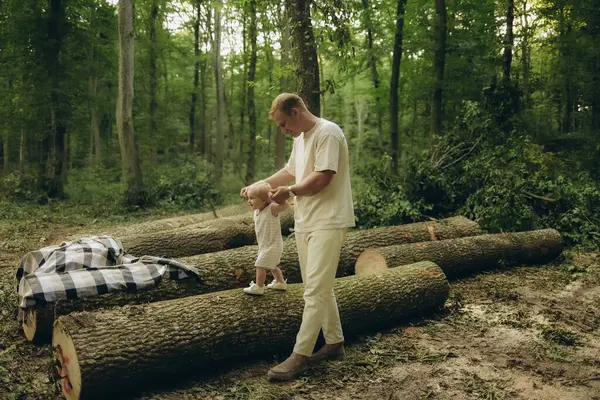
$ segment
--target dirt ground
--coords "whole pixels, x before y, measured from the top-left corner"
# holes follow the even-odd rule
[[[310,369],[307,375],[291,383],[269,383],[265,371],[278,360],[270,356],[268,338],[265,338],[265,359],[244,361],[161,392],[139,394],[137,400],[222,399],[484,399],[581,399],[600,400],[600,254],[565,252],[557,263],[539,267],[528,266],[485,273],[474,277],[451,282],[451,296],[440,314],[410,321],[390,330],[352,339],[347,343],[347,360],[327,363]],[[27,343],[20,334],[15,319],[16,298],[14,276],[18,259],[16,254],[4,254],[0,259],[0,399],[58,399],[57,392],[48,372],[52,369],[51,349]]]

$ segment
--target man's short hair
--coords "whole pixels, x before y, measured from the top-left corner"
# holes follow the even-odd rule
[[[271,107],[269,111],[269,119],[273,119],[275,112],[280,111],[287,115],[291,115],[292,108],[297,108],[301,110],[307,110],[306,106],[304,102],[301,97],[295,94],[291,93],[282,93],[275,98],[272,103]]]

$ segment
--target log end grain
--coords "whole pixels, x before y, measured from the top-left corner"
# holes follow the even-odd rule
[[[375,249],[367,249],[360,254],[356,262],[355,267],[355,275],[361,276],[365,275],[369,275],[375,273],[387,270],[388,268],[387,262],[384,256],[379,252]]]
[[[53,343],[53,347],[55,352],[56,366],[59,385],[62,395],[68,400],[76,400],[80,399],[82,386],[81,371],[75,347],[67,329],[61,325],[61,321],[57,321],[54,328]]]

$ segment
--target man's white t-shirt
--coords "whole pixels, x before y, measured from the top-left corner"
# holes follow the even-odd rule
[[[296,183],[300,183],[313,172],[331,170],[335,172],[329,185],[313,196],[297,196],[295,202],[295,230],[300,233],[311,232],[317,230],[346,228],[355,226],[353,202],[350,179],[348,148],[346,138],[338,124],[320,118],[311,130],[303,133],[295,139],[293,149],[285,169],[295,177]]]

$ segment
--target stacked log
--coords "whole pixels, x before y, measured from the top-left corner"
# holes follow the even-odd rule
[[[440,266],[449,278],[462,276],[501,266],[523,264],[541,264],[546,263],[556,258],[562,250],[564,245],[559,232],[553,229],[544,229],[531,231],[513,233],[491,234],[446,240],[382,247],[365,250],[358,258],[355,264],[355,275],[364,275],[390,268],[425,260],[434,262]]]
[[[215,252],[256,244],[256,238],[252,213],[248,213],[237,217],[215,219],[177,229],[155,231],[141,231],[132,235],[121,237],[120,239],[125,249],[130,253],[136,255],[148,255],[173,258]],[[291,209],[281,215],[282,234],[287,236],[294,225],[293,209]]]
[[[166,300],[247,286],[255,276],[254,263],[258,254],[258,246],[244,247],[180,259],[183,263],[197,269],[202,277],[199,281],[191,280],[185,283],[180,283],[165,279],[154,289],[132,293],[112,293],[100,296],[74,300],[67,300],[41,307],[25,310],[22,326],[28,340],[44,343],[50,339],[52,325],[56,317],[75,311],[93,310]],[[337,277],[353,275],[354,265],[360,255],[366,248],[430,240],[439,240],[480,234],[481,230],[478,224],[463,217],[454,217],[443,220],[372,229],[352,231],[347,234],[341,251]],[[302,282],[295,239],[290,238],[284,241],[284,251],[282,257],[281,267],[289,283]]]
[[[53,341],[63,395],[68,399],[106,398],[149,389],[154,383],[174,380],[225,361],[260,356],[279,349],[290,351],[299,328],[304,305],[302,284],[290,285],[287,292],[268,292],[265,296],[250,297],[238,290],[232,290],[143,305],[93,312],[76,313],[61,317],[55,323]],[[390,326],[411,315],[423,315],[443,306],[449,292],[449,285],[441,269],[432,263],[426,262],[363,277],[348,277],[335,280],[335,288],[342,324],[347,335]],[[266,311],[270,317],[267,322],[264,318]]]

